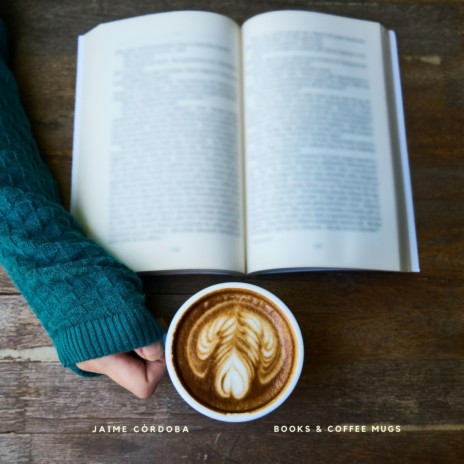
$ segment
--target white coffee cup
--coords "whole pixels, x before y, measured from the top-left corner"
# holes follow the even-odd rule
[[[242,422],[254,420],[263,417],[278,408],[289,396],[297,384],[302,370],[304,355],[304,349],[303,340],[300,329],[296,320],[289,308],[277,297],[270,292],[260,287],[250,284],[233,282],[214,285],[204,289],[189,298],[177,311],[171,323],[167,334],[165,348],[167,369],[174,387],[184,400],[194,409],[204,415],[217,420],[228,422]],[[283,387],[272,401],[258,409],[247,412],[226,412],[216,410],[198,401],[188,390],[180,378],[178,371],[182,369],[176,366],[174,355],[175,351],[174,344],[176,332],[184,315],[188,311],[201,299],[220,290],[228,289],[242,290],[257,294],[263,299],[270,301],[272,305],[277,307],[280,312],[280,317],[285,320],[291,330],[294,361],[288,379]],[[205,382],[211,382],[211,379],[205,378]]]

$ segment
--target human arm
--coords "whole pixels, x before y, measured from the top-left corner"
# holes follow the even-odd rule
[[[97,244],[85,236],[79,224],[61,205],[55,181],[40,156],[20,100],[14,77],[6,63],[6,43],[4,27],[0,21],[0,261],[41,322],[53,341],[62,364],[80,375],[91,376],[100,373],[102,369],[88,369],[88,361],[123,353],[153,344],[161,340],[162,330],[145,307],[141,281],[135,273],[109,255]],[[149,364],[140,357],[140,363]]]

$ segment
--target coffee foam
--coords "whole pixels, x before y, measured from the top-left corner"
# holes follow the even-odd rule
[[[253,381],[257,376],[261,384],[265,385],[275,377],[282,365],[282,351],[279,345],[278,335],[266,318],[250,311],[237,304],[222,309],[220,314],[214,320],[207,314],[203,315],[196,323],[187,341],[190,355],[188,359],[193,372],[200,378],[204,378],[208,371],[208,367],[214,382],[215,393],[222,398],[234,398],[238,400],[242,399],[250,390]],[[212,362],[207,363],[210,357]],[[194,334],[198,337],[195,341]]]
[[[193,304],[179,322],[175,330],[174,363],[178,375],[184,387],[195,399],[209,408],[222,412],[246,412],[258,410],[272,403],[286,387],[295,366],[295,338],[291,327],[285,317],[276,305],[257,293],[242,289],[226,289],[209,294]]]

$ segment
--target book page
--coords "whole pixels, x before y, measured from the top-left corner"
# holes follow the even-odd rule
[[[247,197],[247,272],[293,268],[351,268],[401,270],[392,153],[383,66],[382,28],[379,24],[316,13],[283,11],[256,16],[243,25],[246,183]]]
[[[241,185],[240,81],[239,28],[232,20],[216,14],[199,12],[173,12],[139,17],[101,25],[79,39],[79,49],[75,140],[73,170],[72,210],[89,234],[114,255],[136,271],[157,271],[195,269],[244,271],[243,219]]]

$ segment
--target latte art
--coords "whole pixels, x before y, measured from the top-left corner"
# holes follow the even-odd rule
[[[225,414],[245,413],[259,411],[276,401],[292,379],[297,357],[294,332],[286,317],[275,303],[261,295],[246,289],[235,288],[219,290],[209,293],[191,304],[178,322],[174,331],[174,340],[171,358],[178,378],[184,388],[192,398],[209,409]]]
[[[200,378],[204,378],[209,370],[214,380],[214,386],[216,394],[224,398],[234,398],[239,400],[245,397],[250,390],[253,380],[257,377],[260,383],[264,385],[274,378],[282,366],[282,354],[275,328],[263,317],[235,304],[227,311],[211,321],[207,314],[200,318],[196,324],[200,329],[194,327],[187,341],[188,351],[192,353],[191,362],[192,371]],[[198,337],[196,344],[192,335],[197,333]]]

